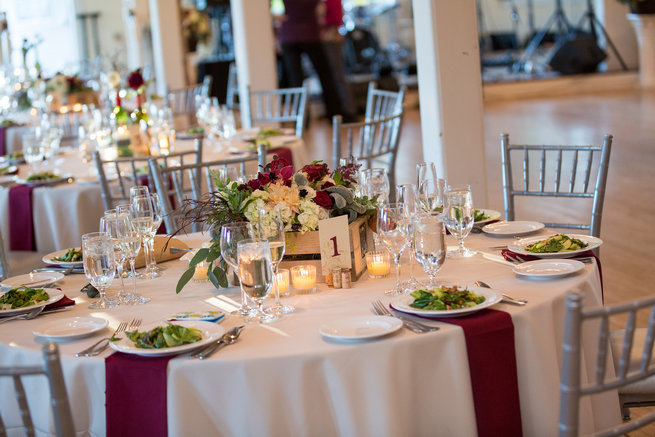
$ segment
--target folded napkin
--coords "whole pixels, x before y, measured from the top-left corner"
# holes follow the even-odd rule
[[[467,316],[452,318],[438,318],[439,321],[460,326],[464,332],[466,343],[478,435],[479,437],[522,436],[522,426],[518,384],[514,334],[514,328],[510,314],[501,310],[485,309]],[[431,321],[436,319],[430,316]]]
[[[604,297],[603,282],[602,269],[599,257],[591,250],[586,250],[588,251],[581,252],[569,258],[571,259],[592,257],[595,258],[598,268],[601,285],[601,299],[604,304]],[[536,256],[532,255],[519,254],[508,249],[503,249],[501,253],[504,258],[508,261],[513,261],[512,258],[519,259],[526,262],[536,260],[543,259]]]
[[[22,185],[10,187],[8,205],[9,213],[9,248],[13,251],[36,251],[36,242],[34,230],[32,200],[32,195],[33,187]]]
[[[71,299],[64,295],[63,298],[57,301],[52,303],[45,306],[44,311],[71,306],[76,304],[76,302],[72,299]]]
[[[267,153],[269,155],[276,155],[291,164],[293,163],[292,152],[290,148],[284,147],[278,147],[280,148],[269,149]]]
[[[167,437],[167,365],[172,356],[162,357],[143,357],[116,352],[105,359],[106,383],[106,433],[107,437],[140,436]]]

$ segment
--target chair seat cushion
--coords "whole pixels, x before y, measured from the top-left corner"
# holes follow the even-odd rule
[[[641,359],[646,339],[647,328],[639,328],[635,330],[632,351],[631,349],[630,363],[628,373],[639,370]],[[619,388],[619,394],[651,394],[655,397],[655,375],[644,380]],[[625,330],[616,330],[611,333],[611,345],[614,367],[618,372],[623,343],[623,339],[625,334]],[[651,363],[651,367],[655,365],[655,352]]]

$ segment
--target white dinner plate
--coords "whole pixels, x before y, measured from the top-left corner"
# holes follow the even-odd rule
[[[18,178],[15,181],[16,184],[20,185],[35,186],[33,187],[40,186],[49,186],[56,185],[63,182],[67,180],[71,176],[58,176],[60,177],[45,180],[27,181],[26,179]]]
[[[477,211],[479,211],[484,212],[485,216],[489,217],[488,218],[483,220],[477,221],[473,224],[477,226],[485,224],[498,219],[501,215],[502,214],[498,211],[487,209],[477,209]]]
[[[41,259],[45,264],[54,265],[58,265],[62,266],[71,267],[69,266],[79,267],[83,266],[83,261],[78,261],[70,262],[54,260],[53,258],[59,257],[63,257],[68,251],[68,249],[63,249],[46,255]],[[79,248],[73,248],[77,250],[82,250]]]
[[[60,290],[56,289],[48,288],[44,288],[45,292],[49,294],[49,299],[45,301],[26,307],[6,310],[0,310],[0,317],[15,315],[27,312],[29,312],[35,308],[45,306],[58,301],[63,298],[64,292]],[[1,297],[8,290],[3,290],[0,294]]]
[[[121,334],[119,341],[110,342],[110,346],[115,350],[124,353],[145,356],[163,356],[179,354],[207,345],[219,339],[225,332],[224,328],[216,323],[199,321],[179,321],[170,323],[177,325],[196,328],[202,331],[202,339],[197,342],[168,348],[156,349],[150,349],[138,348],[125,334]],[[159,326],[164,326],[168,323],[164,321],[139,327],[139,331],[147,331]]]
[[[485,233],[496,236],[521,236],[526,235],[544,228],[544,224],[539,222],[531,221],[499,221],[501,222],[492,223],[485,225],[482,229]]]
[[[69,339],[78,338],[90,335],[103,329],[108,325],[107,319],[96,317],[74,317],[60,320],[54,320],[36,327],[33,331],[34,336],[52,339]]]
[[[541,259],[539,260],[529,261],[515,266],[513,269],[514,273],[521,276],[538,279],[551,279],[560,278],[572,274],[584,268],[584,264],[579,261],[571,259]]]
[[[345,341],[359,341],[372,339],[387,335],[398,330],[402,327],[402,321],[394,317],[386,316],[354,316],[330,321],[324,324],[320,327],[319,331],[324,337],[336,340]]]
[[[514,242],[506,247],[511,251],[519,254],[530,255],[540,258],[570,258],[580,253],[592,250],[602,245],[603,241],[600,239],[589,235],[571,234],[564,234],[572,238],[578,239],[588,244],[588,246],[582,249],[570,251],[547,253],[534,253],[523,249],[529,245],[545,239],[550,237],[549,236],[545,236],[525,238]]]
[[[391,307],[398,311],[416,315],[432,317],[456,317],[466,315],[492,306],[498,303],[502,300],[502,294],[492,289],[473,286],[466,286],[468,290],[485,297],[485,301],[475,306],[461,309],[445,310],[428,310],[411,307],[410,305],[415,299],[409,294],[399,296],[391,302]]]
[[[5,185],[13,183],[17,180],[17,176],[15,175],[0,175],[0,185]]]
[[[64,274],[57,272],[38,272],[36,273],[32,273],[11,277],[4,280],[0,285],[1,286],[10,288],[21,287],[37,288],[46,286],[64,278]]]

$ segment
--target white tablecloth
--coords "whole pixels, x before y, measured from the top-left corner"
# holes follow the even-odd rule
[[[247,325],[239,341],[204,362],[181,357],[170,360],[168,375],[168,424],[170,436],[204,435],[251,436],[269,435],[418,436],[422,435],[471,436],[477,434],[463,331],[459,327],[439,322],[440,331],[419,335],[405,329],[380,340],[349,344],[323,340],[318,329],[329,320],[354,315],[369,315],[372,299],[389,300],[382,292],[391,286],[392,279],[375,280],[363,278],[350,289],[327,289],[323,283],[316,294],[291,296],[286,301],[298,309],[283,320],[267,326]],[[469,259],[447,260],[439,276],[444,280],[468,285],[478,278],[513,296],[530,300],[525,308],[501,304],[493,307],[510,313],[514,324],[523,430],[525,436],[552,436],[557,434],[561,346],[566,291],[582,292],[586,306],[600,305],[600,284],[596,265],[586,265],[583,271],[565,279],[542,281],[519,279],[512,274],[510,266],[486,260],[479,255]],[[139,315],[145,323],[157,321],[177,311],[209,309],[226,297],[237,299],[236,290],[218,291],[207,283],[190,284],[177,296],[174,291],[175,283],[186,265],[181,261],[168,262],[162,278],[137,283],[142,294],[152,297],[152,303],[138,307],[121,306],[106,312],[91,312],[87,309],[88,299],[78,291],[85,282],[82,276],[68,276],[59,285],[78,302],[72,311],[43,316],[31,321],[17,321],[0,325],[0,365],[38,363],[41,344],[30,332],[40,324],[77,315],[93,315],[109,319],[111,327]],[[105,430],[104,401],[104,355],[98,358],[73,358],[73,354],[97,340],[98,336],[60,344],[65,375],[78,435],[103,435]],[[581,404],[581,425],[584,433],[620,422],[617,395],[612,393]],[[8,426],[15,426],[18,420],[8,382],[0,382],[0,409]],[[43,382],[29,382],[27,388],[34,409],[46,412],[48,403]],[[472,234],[466,245],[487,250],[506,241]],[[39,429],[48,429],[48,418],[41,414],[34,418]],[[227,330],[240,321],[228,316],[222,323]],[[201,240],[191,238],[188,243],[198,248]],[[587,360],[586,372],[591,373],[591,360]],[[589,354],[595,344],[584,344]]]

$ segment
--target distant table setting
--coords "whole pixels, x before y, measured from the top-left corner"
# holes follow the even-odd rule
[[[566,293],[581,293],[586,308],[602,307],[602,283],[599,260],[592,251],[603,245],[599,238],[575,234],[557,234],[537,223],[503,222],[497,210],[474,209],[469,186],[452,187],[435,179],[431,189],[418,172],[417,186],[398,187],[395,203],[388,203],[388,178],[377,169],[361,170],[347,159],[333,170],[318,162],[296,168],[278,159],[243,185],[217,179],[218,201],[238,206],[242,219],[226,220],[212,233],[180,235],[164,246],[151,242],[163,218],[158,200],[143,187],[133,188],[129,205],[104,212],[98,232],[83,234],[81,247],[61,247],[44,257],[44,269],[0,282],[0,366],[39,363],[41,346],[50,340],[58,343],[77,432],[112,436],[137,434],[145,429],[157,435],[410,435],[549,436],[557,433],[561,358]],[[581,403],[580,426],[585,434],[619,423],[618,397],[612,392],[592,396]],[[0,380],[0,405],[8,428],[20,425],[19,413],[12,409],[11,382]],[[36,409],[49,409],[44,383],[24,381]],[[582,344],[586,356],[582,378],[594,378],[596,343],[591,338]],[[48,414],[33,418],[39,432],[53,432]],[[164,252],[176,258],[162,264],[154,261],[155,254]],[[137,254],[146,268],[136,271]]]

